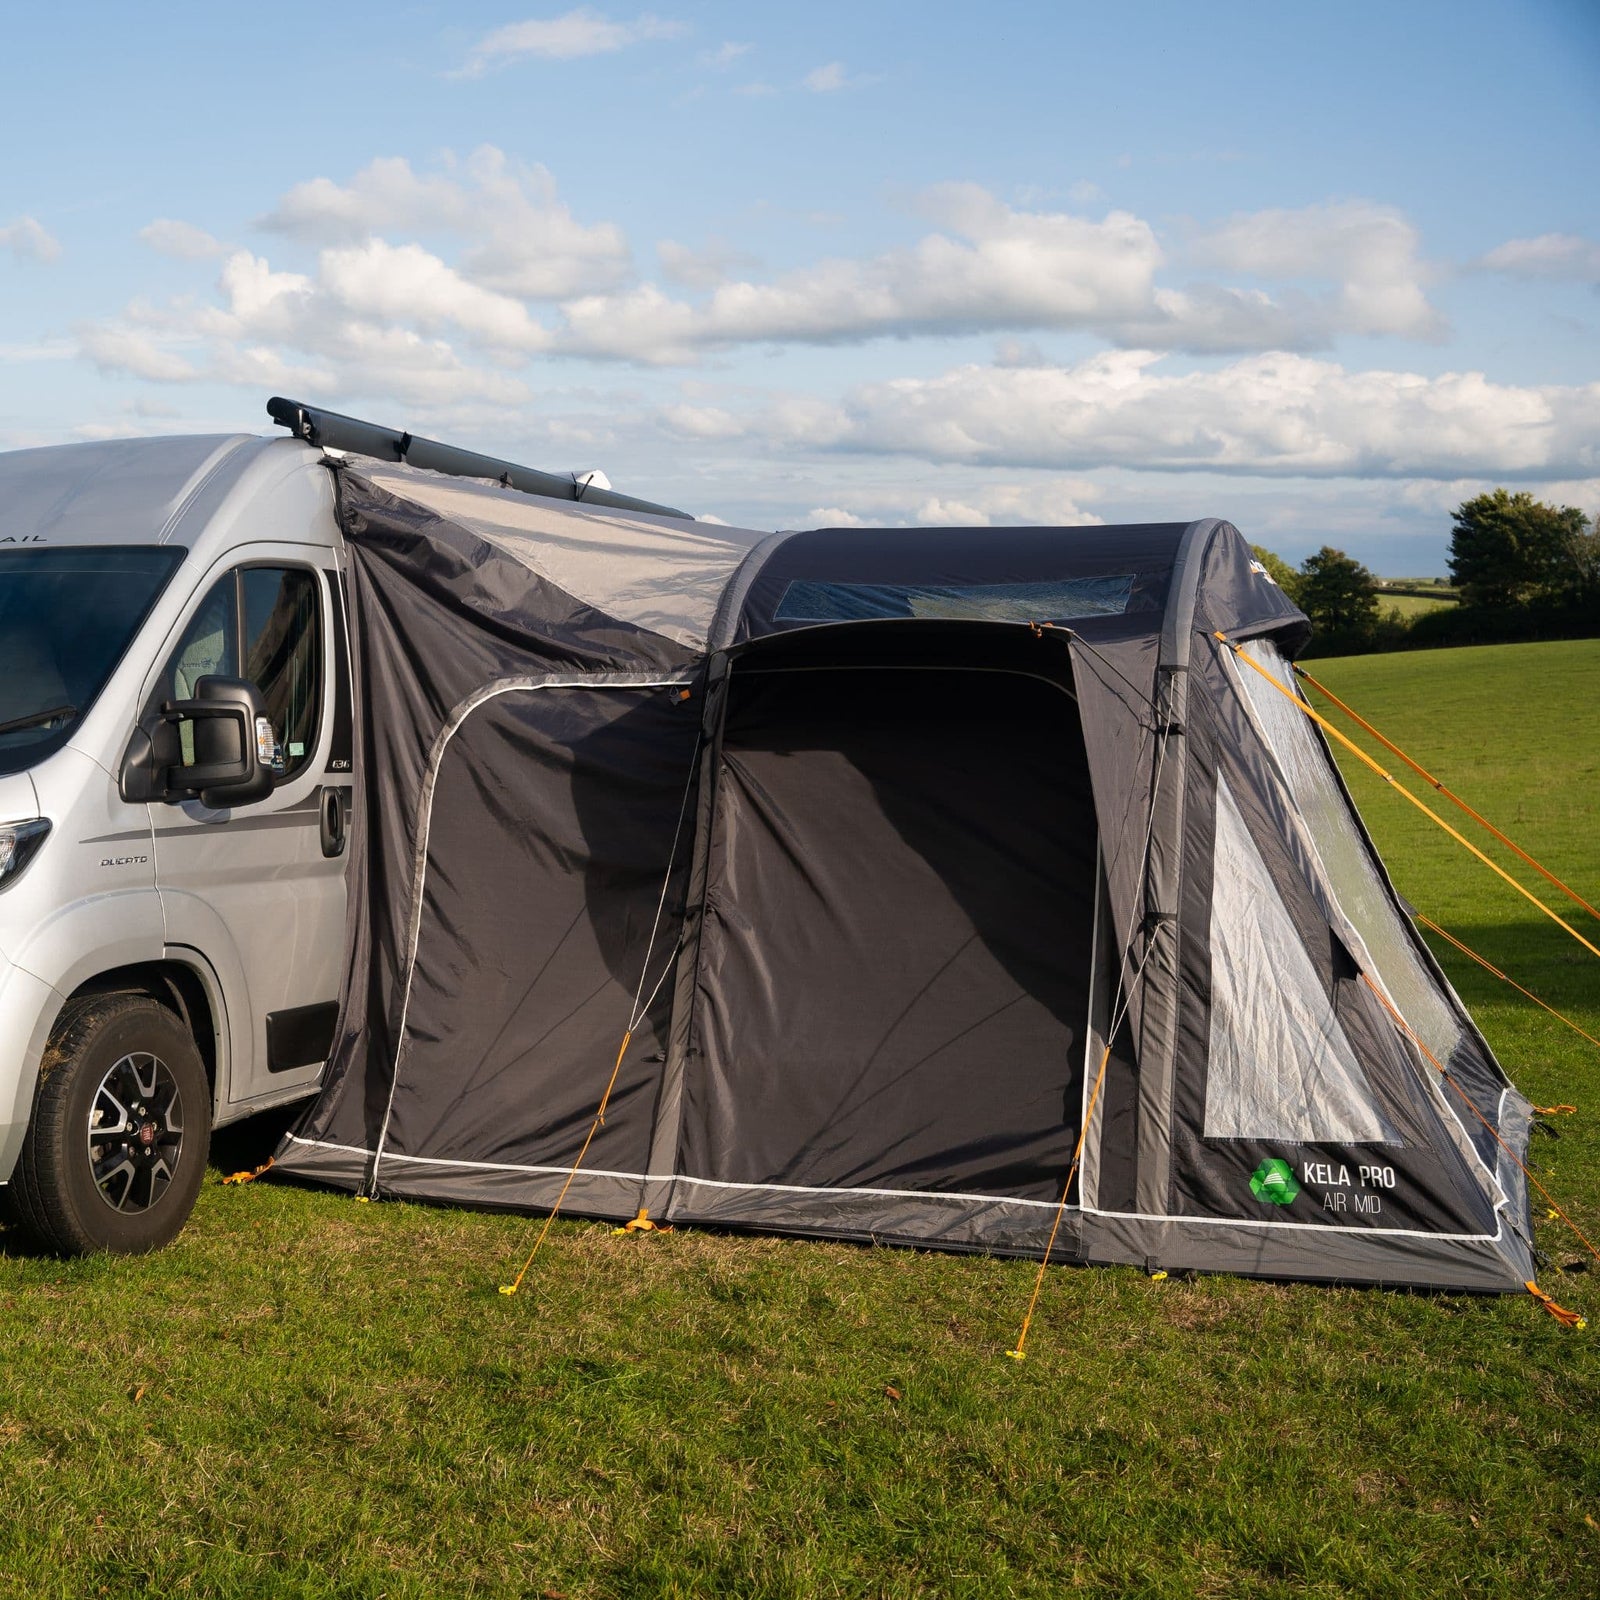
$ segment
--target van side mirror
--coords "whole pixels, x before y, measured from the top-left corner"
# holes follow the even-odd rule
[[[194,699],[165,702],[140,724],[125,756],[118,788],[127,801],[170,801],[197,794],[205,805],[219,809],[254,803],[270,795],[284,762],[258,687],[249,680],[213,675],[199,679]],[[185,765],[180,725],[187,722],[193,727],[193,763]]]

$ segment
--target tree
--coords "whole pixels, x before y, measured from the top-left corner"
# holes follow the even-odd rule
[[[1378,605],[1375,576],[1363,565],[1336,548],[1324,546],[1301,564],[1295,601],[1320,631],[1353,639],[1370,634],[1377,623]]]
[[[1267,574],[1285,593],[1292,600],[1296,599],[1299,586],[1299,575],[1284,558],[1260,545],[1250,545],[1252,555],[1265,569]]]
[[[1588,528],[1575,536],[1572,547],[1572,559],[1566,597],[1581,605],[1600,606],[1600,514],[1597,514]]]
[[[1579,599],[1593,580],[1594,540],[1582,511],[1574,507],[1556,507],[1536,500],[1528,493],[1497,489],[1462,503],[1453,515],[1450,568],[1453,580],[1461,586],[1463,605],[1511,607],[1537,602],[1558,603]]]

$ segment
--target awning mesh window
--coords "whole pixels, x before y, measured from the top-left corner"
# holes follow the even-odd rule
[[[795,579],[789,583],[774,615],[778,621],[819,623],[906,618],[1016,622],[1062,621],[1095,616],[1119,615],[1126,611],[1135,585],[1132,574],[1024,583],[957,586],[853,583]]]

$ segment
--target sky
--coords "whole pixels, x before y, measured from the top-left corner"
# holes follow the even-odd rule
[[[7,6],[0,101],[0,449],[156,432],[271,431],[264,402],[278,393],[551,470],[602,470],[616,488],[750,527],[1112,523],[1222,516],[1294,562],[1330,543],[1390,577],[1444,573],[1452,508],[1497,484],[1600,512],[1600,4],[1595,0],[1313,5],[813,0],[805,6],[438,4]]]

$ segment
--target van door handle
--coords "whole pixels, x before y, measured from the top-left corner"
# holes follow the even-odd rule
[[[348,791],[339,787],[324,786],[320,791],[320,839],[322,852],[325,857],[336,858],[344,853],[347,834],[344,806],[344,796]]]

